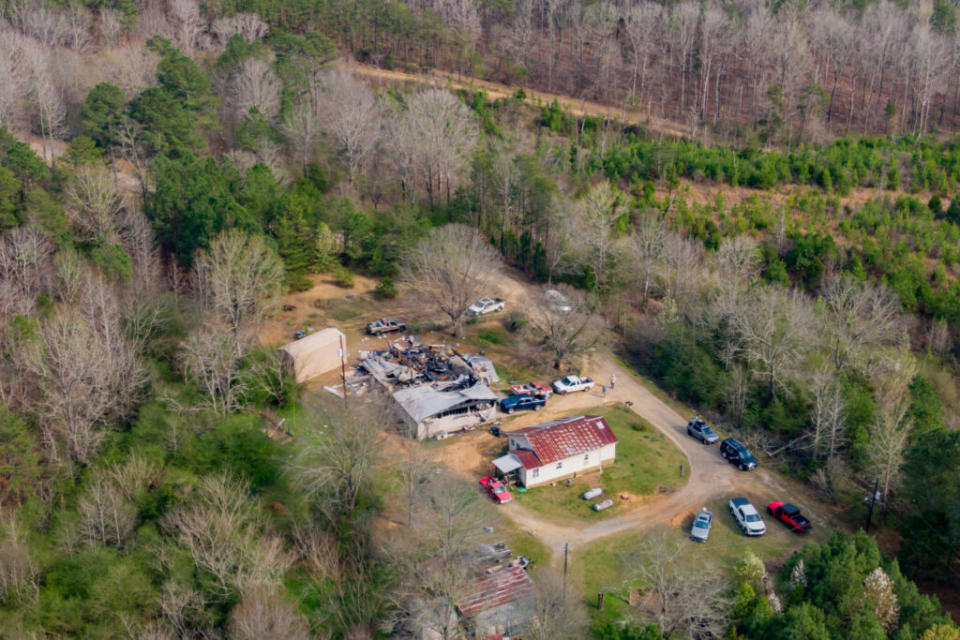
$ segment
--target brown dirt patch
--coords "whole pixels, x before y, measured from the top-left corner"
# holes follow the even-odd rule
[[[314,285],[309,290],[289,293],[283,299],[283,305],[292,309],[278,312],[262,325],[259,335],[261,344],[276,345],[285,344],[294,339],[293,335],[296,331],[309,326],[319,329],[337,324],[320,324],[329,320],[323,310],[316,306],[316,302],[348,298],[352,296],[369,296],[377,286],[377,281],[361,275],[354,275],[354,286],[350,288],[343,288],[337,285],[330,274],[318,274],[309,276]]]

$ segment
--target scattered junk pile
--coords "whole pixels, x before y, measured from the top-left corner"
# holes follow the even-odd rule
[[[463,354],[448,345],[424,345],[413,336],[407,336],[400,339],[392,341],[384,351],[360,351],[361,361],[357,368],[360,373],[368,375],[389,391],[394,391],[400,388],[428,383],[444,389],[461,389],[469,387],[479,382],[490,383],[499,381],[491,361],[481,355]]]
[[[426,345],[419,342],[415,336],[405,336],[389,343],[387,349],[380,351],[361,351],[359,364],[346,380],[350,394],[361,394],[370,390],[374,382],[389,393],[403,410],[410,434],[418,439],[431,438],[443,438],[452,433],[472,429],[495,419],[497,396],[488,385],[499,380],[493,363],[482,355],[462,353],[447,345]]]

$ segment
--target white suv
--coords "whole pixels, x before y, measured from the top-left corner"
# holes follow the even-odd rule
[[[729,507],[732,514],[745,534],[749,536],[760,536],[765,534],[766,528],[764,523],[759,513],[753,505],[745,498],[741,497],[733,498],[729,501]]]

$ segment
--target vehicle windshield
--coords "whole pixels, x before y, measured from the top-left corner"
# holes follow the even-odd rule
[[[712,428],[706,425],[703,425],[701,428],[703,433],[708,434],[713,434]]]
[[[573,378],[568,376],[563,379],[563,383],[569,385],[574,384],[574,380]]]
[[[701,527],[705,527],[709,524],[710,520],[707,516],[699,516],[696,521],[695,526]]]
[[[745,520],[748,522],[756,522],[761,521],[759,514],[755,513],[749,513],[745,514]]]
[[[499,494],[505,492],[505,487],[501,486],[495,486],[494,488],[493,486],[493,491],[495,494]]]

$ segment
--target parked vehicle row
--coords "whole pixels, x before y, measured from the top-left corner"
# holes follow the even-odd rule
[[[745,536],[763,536],[766,532],[766,525],[758,510],[745,497],[735,497],[729,500],[728,507],[731,515]],[[767,511],[771,516],[787,525],[792,532],[801,533],[809,530],[812,526],[809,520],[801,514],[799,508],[792,504],[781,501],[773,501],[767,507]],[[713,522],[713,514],[704,506],[694,518],[690,534],[691,540],[698,542],[706,542],[709,537]]]
[[[720,443],[720,453],[722,458],[735,465],[742,471],[754,470],[758,465],[758,461],[744,444],[733,438],[727,438]],[[686,428],[687,434],[705,444],[711,445],[718,441],[719,437],[703,419],[696,417],[689,421]]]
[[[707,423],[700,418],[697,417],[689,421],[687,428],[688,435],[697,439],[706,444],[714,444],[719,440],[719,436],[715,433]]]

